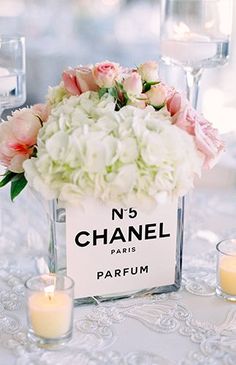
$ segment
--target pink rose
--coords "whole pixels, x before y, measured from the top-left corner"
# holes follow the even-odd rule
[[[22,166],[23,162],[31,156],[33,152],[34,145],[36,144],[38,133],[41,127],[41,123],[39,118],[35,114],[32,108],[23,108],[22,110],[14,112],[11,117],[8,117],[8,120],[4,122],[0,125],[0,162],[10,170],[10,171],[14,172],[19,173],[24,171]]]
[[[207,169],[213,167],[216,162],[217,157],[224,148],[224,144],[219,135],[218,131],[212,127],[212,124],[197,113],[197,111],[192,108],[190,104],[187,103],[184,108],[179,110],[172,118],[173,123],[193,136],[195,140],[196,146],[200,152],[202,152],[205,157],[204,165]]]
[[[97,91],[98,89],[98,87],[96,83],[95,82],[92,71],[93,70],[89,67],[85,67],[79,66],[75,68],[76,78],[76,82],[80,89],[82,93],[88,91]]]
[[[159,107],[165,103],[167,96],[167,91],[166,87],[162,84],[159,84],[151,86],[150,90],[146,92],[147,97],[148,99],[148,103],[156,107]]]
[[[153,61],[148,61],[138,67],[138,72],[141,76],[142,80],[148,82],[154,82],[158,81],[159,77],[158,76],[158,66],[157,62]]]
[[[170,113],[172,117],[174,115],[179,111],[180,111],[182,104],[182,99],[181,94],[175,91],[174,92],[170,97],[167,97],[167,109]]]
[[[19,173],[24,171],[23,167],[22,167],[25,160],[27,160],[29,157],[29,155],[19,154],[15,154],[17,155],[13,156],[8,167],[8,171],[9,170],[13,172]]]
[[[141,76],[136,72],[132,72],[123,82],[123,86],[128,95],[138,96],[139,95],[142,93],[142,83]]]
[[[115,82],[116,79],[119,74],[120,69],[118,64],[107,61],[104,62],[100,63],[99,63],[95,65],[92,71],[93,73],[94,79],[97,85],[102,88],[110,88],[110,87],[114,86]]]
[[[142,109],[146,108],[147,104],[147,98],[146,94],[139,94],[141,95],[137,98],[133,98],[129,99],[128,104],[129,105],[135,106],[136,107],[140,109]]]
[[[51,109],[49,105],[47,104],[35,104],[31,109],[34,113],[37,117],[38,116],[43,123],[47,121],[50,113],[50,109]]]
[[[72,95],[79,95],[82,93],[89,91],[96,91],[98,90],[98,86],[95,81],[94,78],[93,73],[91,68],[86,66],[85,67],[81,66],[75,67],[77,68],[67,70],[63,72],[62,77],[64,84],[65,89]]]
[[[82,91],[81,92],[80,86],[77,81],[76,74],[76,70],[74,69],[70,69],[63,72],[62,77],[65,89],[72,95],[80,95]]]

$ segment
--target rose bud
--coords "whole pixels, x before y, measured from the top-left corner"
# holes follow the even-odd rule
[[[142,94],[137,98],[132,98],[128,100],[128,105],[131,105],[136,107],[140,109],[144,109],[147,105],[147,98],[146,94]]]
[[[170,112],[171,116],[175,115],[176,113],[180,111],[183,102],[182,99],[181,94],[177,92],[173,92],[175,93],[170,96],[172,97],[168,97],[167,100],[167,110]]]
[[[72,95],[79,95],[81,94],[81,90],[79,85],[77,82],[76,77],[76,73],[75,69],[67,69],[69,70],[65,70],[62,75],[62,81],[63,79],[64,86],[68,93]]]
[[[165,103],[167,96],[167,91],[165,86],[161,84],[159,84],[151,86],[150,90],[146,92],[147,97],[148,99],[148,103],[155,107],[159,107]]]
[[[138,67],[138,72],[141,76],[142,80],[148,82],[155,82],[159,80],[158,75],[158,66],[157,62],[153,61],[148,61]]]
[[[142,92],[142,83],[141,76],[136,72],[132,72],[123,82],[123,86],[128,95],[133,96],[137,96],[141,94]]]
[[[76,79],[77,83],[79,86],[82,93],[88,91],[96,91],[98,90],[98,86],[95,82],[91,67],[85,67],[79,66],[75,68],[76,75]]]

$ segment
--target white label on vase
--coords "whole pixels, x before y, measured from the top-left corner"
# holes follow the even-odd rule
[[[115,294],[174,284],[175,280],[177,225],[177,201],[163,205],[158,206],[149,213],[135,208],[129,208],[125,209],[107,206],[95,200],[88,200],[83,208],[71,206],[66,209],[66,228],[67,274],[75,280],[75,298],[80,298],[99,295]]]

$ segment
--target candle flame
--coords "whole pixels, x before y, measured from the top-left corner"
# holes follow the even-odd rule
[[[55,285],[50,285],[46,287],[45,286],[44,291],[45,295],[47,296],[50,301],[54,295],[55,289]]]

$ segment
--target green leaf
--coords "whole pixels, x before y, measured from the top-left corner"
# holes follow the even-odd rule
[[[129,99],[127,92],[124,92],[123,95],[124,101],[124,105],[126,105]]]
[[[16,197],[17,197],[27,184],[27,181],[24,175],[24,173],[20,173],[22,174],[17,174],[12,180],[11,184],[11,188],[10,193],[12,202]]]
[[[113,87],[108,89],[108,93],[115,98],[116,101],[118,98],[118,92],[116,88],[117,87]]]
[[[157,82],[145,82],[143,88],[145,89],[142,91],[146,92],[150,90],[151,88],[151,86],[161,83],[159,81]]]
[[[124,89],[124,88],[123,84],[117,81],[115,81],[115,82],[117,89],[121,90],[122,92]]]
[[[165,105],[165,103],[162,104],[158,106],[153,106],[156,111],[158,111],[164,107]]]
[[[98,93],[100,100],[104,94],[105,95],[108,91],[108,89],[106,88],[102,88],[98,90]]]
[[[21,178],[24,177],[24,173],[19,173],[17,174],[13,177],[11,181],[13,182],[16,181],[23,179]]]
[[[0,182],[0,188],[4,186],[12,180],[17,174],[13,172],[9,171],[7,171],[4,176],[4,177]]]

